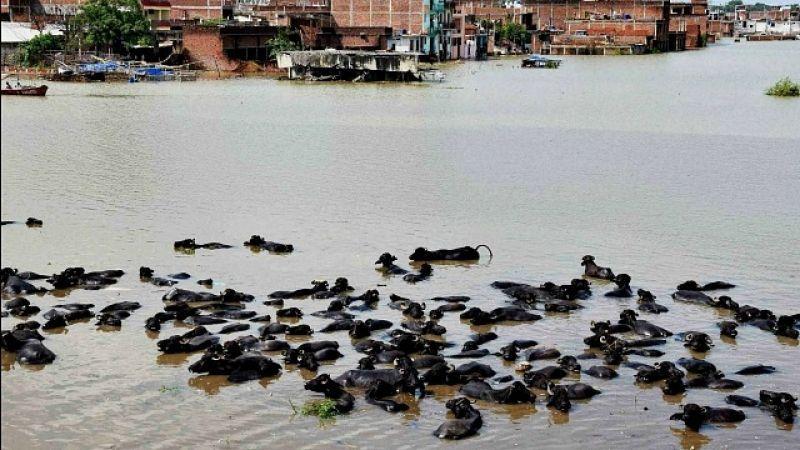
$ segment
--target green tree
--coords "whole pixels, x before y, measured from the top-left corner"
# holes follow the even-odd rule
[[[42,62],[47,51],[59,50],[63,48],[63,38],[48,33],[38,35],[33,38],[21,46],[20,57],[20,64],[27,66],[31,66],[36,65]]]
[[[497,29],[497,36],[500,41],[507,41],[522,44],[530,40],[530,35],[522,24],[512,22],[508,21]]]
[[[286,51],[296,50],[300,47],[292,38],[291,33],[285,28],[280,28],[275,37],[269,40],[266,45],[269,50],[269,60],[276,60],[279,53]]]
[[[137,0],[88,0],[82,7],[75,19],[83,35],[83,42],[89,46],[111,50],[126,50],[135,45],[151,45],[153,40],[150,30],[150,23],[146,18]]]

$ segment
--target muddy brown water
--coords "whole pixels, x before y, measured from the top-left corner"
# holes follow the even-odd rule
[[[359,400],[352,414],[325,422],[292,413],[292,408],[317,397],[301,388],[312,373],[287,367],[279,377],[238,384],[186,370],[199,355],[161,355],[155,341],[189,328],[169,322],[159,334],[144,332],[143,320],[161,309],[164,289],[140,282],[135,271],[144,264],[164,275],[184,270],[194,276],[177,287],[206,291],[195,280],[212,277],[217,292],[229,287],[257,296],[248,309],[274,315],[274,308],[261,305],[269,291],[305,287],[312,280],[346,276],[358,291],[379,288],[382,303],[368,316],[400,322],[400,313],[385,306],[390,292],[420,300],[439,295],[470,295],[470,305],[489,309],[508,300],[488,285],[495,280],[567,282],[580,274],[580,257],[587,253],[633,278],[633,287],[650,289],[671,312],[644,318],[674,331],[701,330],[714,336],[716,345],[705,357],[727,373],[754,362],[777,366],[774,375],[745,377],[739,394],[756,396],[761,388],[800,393],[799,344],[744,325],[737,340],[719,340],[715,322],[730,317],[726,311],[675,303],[668,297],[676,284],[688,279],[732,281],[740,286],[728,293],[739,303],[771,308],[779,313],[798,313],[800,230],[800,102],[763,96],[766,86],[786,74],[800,80],[800,45],[794,42],[719,44],[703,51],[642,57],[570,58],[556,71],[521,70],[516,59],[451,65],[444,84],[416,86],[285,83],[267,80],[147,84],[53,84],[45,99],[2,98],[2,219],[43,218],[44,227],[3,226],[1,264],[49,274],[77,264],[92,270],[118,268],[128,271],[116,286],[96,291],[81,290],[28,297],[44,309],[62,301],[95,303],[99,308],[116,301],[137,301],[144,305],[116,330],[103,330],[86,321],[45,335],[58,360],[45,367],[19,366],[10,354],[2,354],[2,447],[9,448],[157,447],[314,448],[552,447],[631,448],[791,448],[798,442],[798,431],[755,409],[747,409],[747,421],[734,426],[707,426],[696,434],[667,419],[686,401],[722,407],[725,392],[701,389],[666,398],[658,387],[634,385],[633,370],[622,368],[618,379],[609,381],[580,377],[603,392],[590,401],[576,403],[568,415],[547,410],[541,393],[535,407],[477,404],[486,422],[479,435],[459,443],[443,443],[430,434],[446,418],[444,402],[458,393],[453,388],[439,387],[404,413],[388,414]],[[581,353],[591,319],[614,319],[635,301],[603,298],[610,286],[596,282],[585,309],[569,314],[547,314],[537,323],[474,328],[448,313],[442,321],[449,341],[460,343],[472,332],[494,330],[501,338],[486,345],[492,352],[511,339],[530,338],[569,354]],[[435,265],[432,279],[414,286],[378,275],[371,263],[385,250],[404,258],[417,246],[446,247],[488,243],[496,256],[476,264]],[[253,233],[297,246],[295,253],[284,256],[252,252],[239,245]],[[237,245],[234,249],[175,253],[171,242],[188,237]],[[358,360],[345,331],[328,336],[340,340],[345,357],[319,371],[339,375]],[[323,309],[327,300],[287,300],[307,312]],[[667,342],[665,360],[690,354],[676,341]],[[514,368],[492,356],[481,359],[504,375]],[[308,315],[301,321],[319,330],[327,321]],[[3,318],[3,330],[20,320]]]

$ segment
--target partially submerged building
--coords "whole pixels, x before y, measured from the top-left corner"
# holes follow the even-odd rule
[[[708,38],[708,5],[707,0],[671,0],[670,5],[670,14],[669,29],[672,41],[683,40],[683,49],[693,49],[703,47],[706,45]]]
[[[277,58],[278,68],[286,69],[290,79],[335,80],[362,81],[411,81],[419,79],[419,54],[407,52],[382,52],[327,50],[317,50],[315,51],[290,51],[280,53]]]

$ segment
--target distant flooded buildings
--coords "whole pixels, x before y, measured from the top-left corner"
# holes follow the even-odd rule
[[[769,37],[794,39],[800,36],[800,9],[796,6],[777,6],[764,9],[753,9],[743,5],[738,5],[734,11],[713,10],[709,12],[709,32],[721,36]]]

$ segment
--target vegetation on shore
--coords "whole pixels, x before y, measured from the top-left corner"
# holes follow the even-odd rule
[[[18,63],[29,68],[45,63],[45,57],[50,52],[57,51],[96,50],[127,54],[133,47],[154,45],[155,37],[151,31],[150,24],[137,0],[88,0],[81,6],[77,15],[67,21],[63,36],[57,36],[47,33],[40,34],[21,46],[18,56]]]
[[[77,37],[84,43],[95,48],[119,51],[126,50],[138,45],[153,45],[153,36],[150,30],[150,23],[145,16],[137,0],[88,0],[82,5],[79,13],[75,16]]]
[[[795,97],[800,96],[800,84],[793,82],[789,77],[785,77],[777,82],[771,87],[767,89],[766,94],[771,96],[788,97]]]
[[[498,42],[510,42],[521,46],[530,41],[530,34],[526,29],[524,25],[514,22],[508,21],[496,29],[496,38]]]
[[[49,33],[45,33],[36,36],[21,46],[19,56],[19,62],[23,65],[29,67],[37,65],[43,62],[45,54],[50,51],[58,50],[64,48],[64,39],[60,36],[55,36]]]

